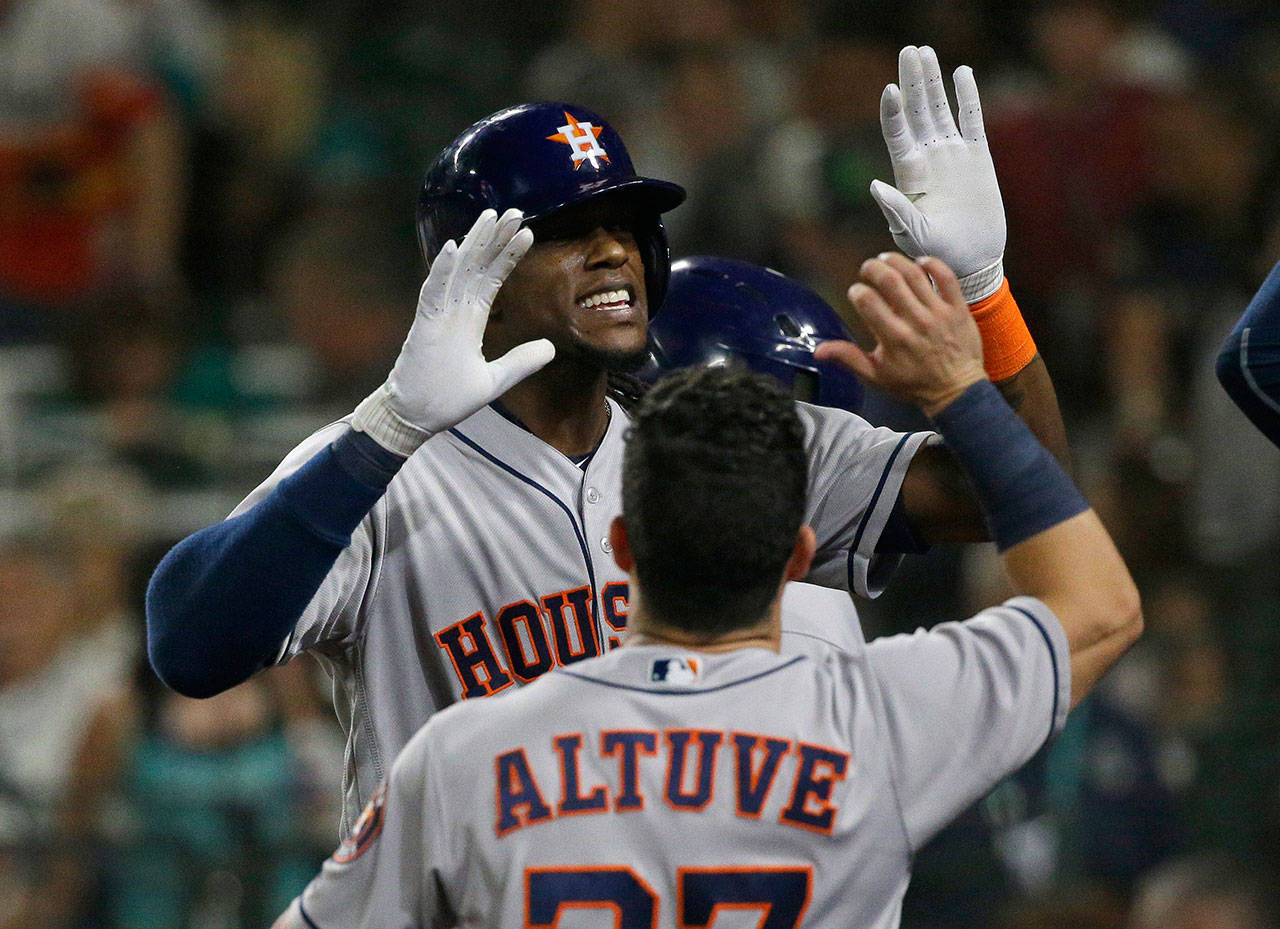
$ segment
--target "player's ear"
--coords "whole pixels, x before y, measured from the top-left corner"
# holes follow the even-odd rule
[[[630,550],[625,525],[622,516],[618,515],[612,520],[609,530],[609,537],[614,561],[622,571],[630,573],[634,565],[634,559]]]
[[[797,534],[793,551],[785,569],[785,580],[801,580],[808,575],[811,564],[816,554],[817,543],[814,530],[809,525],[802,525]]]

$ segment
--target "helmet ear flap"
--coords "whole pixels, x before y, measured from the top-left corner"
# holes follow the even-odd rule
[[[477,204],[474,197],[467,196],[463,191],[434,191],[425,186],[417,201],[415,223],[420,250],[428,268],[450,238],[460,242],[488,204]]]
[[[661,308],[668,288],[670,276],[670,249],[667,235],[659,214],[654,213],[647,228],[635,230],[645,270],[646,297],[649,317],[651,321]]]

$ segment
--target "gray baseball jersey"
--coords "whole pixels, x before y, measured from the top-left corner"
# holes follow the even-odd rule
[[[550,670],[601,654],[621,642],[627,614],[628,579],[613,562],[607,537],[610,521],[621,509],[621,463],[628,417],[610,400],[611,419],[602,442],[584,469],[490,407],[428,441],[409,459],[353,536],[282,648],[281,661],[308,650],[319,658],[334,680],[334,703],[347,739],[343,815],[345,830],[401,748],[434,711],[455,702],[510,691]],[[913,456],[931,433],[895,433],[842,411],[800,404],[810,459],[808,521],[818,534],[819,550],[810,580],[874,595],[897,560],[873,553]],[[250,507],[347,428],[336,422],[306,439],[234,513]]]
[[[351,836],[293,906],[314,929],[342,926],[717,927],[741,926],[888,929],[897,925],[913,853],[947,822],[1029,758],[1065,722],[1070,696],[1069,650],[1061,625],[1041,602],[1024,596],[959,623],[867,643],[851,654],[829,649],[818,656],[789,656],[757,648],[710,654],[657,645],[630,646],[549,675],[505,700],[462,703],[435,716],[408,745]]]

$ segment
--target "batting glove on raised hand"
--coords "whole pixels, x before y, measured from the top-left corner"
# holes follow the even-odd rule
[[[1006,221],[994,166],[985,135],[978,92],[971,67],[961,65],[953,75],[958,108],[959,129],[948,102],[936,54],[931,47],[906,46],[899,54],[899,84],[887,84],[881,99],[881,128],[892,161],[896,187],[874,180],[870,192],[884,214],[896,244],[911,257],[936,256],[956,271],[966,302],[974,303],[998,291],[1003,279],[1002,261],[1006,240]]]
[[[547,338],[520,344],[495,361],[486,361],[480,350],[491,305],[502,284],[533,243],[532,231],[520,228],[523,216],[519,210],[508,210],[499,218],[494,210],[485,210],[459,245],[450,240],[435,258],[420,293],[415,319],[387,382],[358,405],[350,421],[353,429],[366,433],[389,451],[408,456],[433,434],[451,428],[551,361],[556,351]]]

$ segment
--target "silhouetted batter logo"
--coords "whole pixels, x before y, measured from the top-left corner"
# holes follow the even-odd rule
[[[341,863],[349,862],[359,857],[368,849],[381,833],[385,817],[385,802],[386,786],[384,782],[376,788],[363,812],[355,824],[350,835],[340,846],[333,856],[334,861]]]
[[[650,682],[659,682],[680,685],[690,685],[697,681],[700,675],[700,661],[695,658],[678,658],[657,659],[652,662],[649,678]]]

